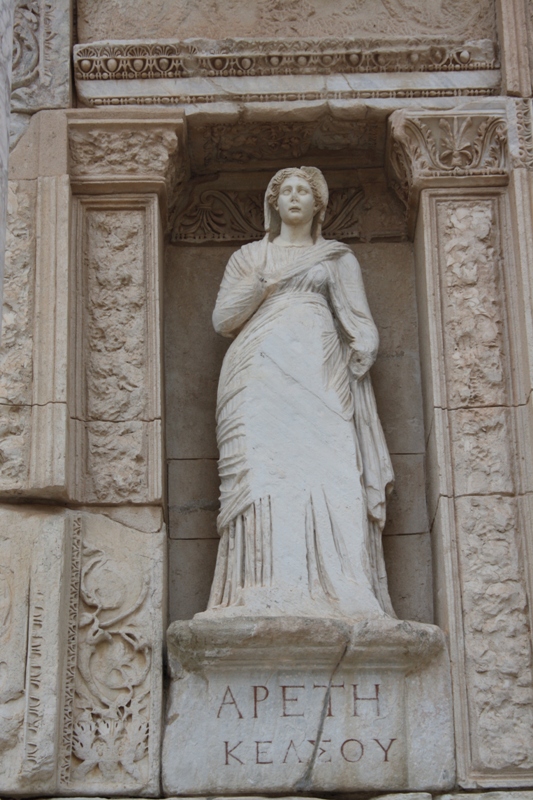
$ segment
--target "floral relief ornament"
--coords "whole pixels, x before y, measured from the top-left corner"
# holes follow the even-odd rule
[[[101,550],[85,548],[84,555],[87,560],[82,570],[80,584],[80,597],[87,610],[80,613],[79,626],[81,632],[78,657],[78,670],[83,680],[78,685],[76,693],[76,706],[80,713],[76,717],[73,734],[73,755],[80,762],[75,771],[77,778],[84,777],[97,767],[105,779],[114,779],[120,767],[136,782],[143,781],[140,765],[148,752],[150,690],[146,683],[150,673],[151,659],[151,647],[139,631],[134,615],[142,606],[146,599],[149,587],[149,579],[126,564],[119,564],[106,556]],[[136,596],[130,596],[134,586],[139,586]]]

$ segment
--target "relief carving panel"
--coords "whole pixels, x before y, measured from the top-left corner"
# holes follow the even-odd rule
[[[501,272],[501,258],[499,242],[499,220],[497,210],[497,201],[490,199],[484,201],[444,202],[438,203],[438,223],[442,237],[444,337],[448,375],[447,385],[449,406],[454,407],[503,405],[508,401],[505,377]]]
[[[126,125],[121,129],[114,128],[107,131],[104,127],[96,129],[79,129],[74,125],[69,132],[69,141],[72,175],[76,177],[82,176],[86,177],[107,175],[120,176],[127,175],[158,174],[164,177],[168,172],[172,155],[177,151],[178,141],[175,131],[163,128],[154,130],[132,129]]]
[[[0,482],[3,491],[14,492],[22,490],[28,479],[32,391],[33,357],[33,325],[36,255],[36,186],[34,181],[10,181],[8,188],[8,198],[4,284],[2,338],[0,344]]]
[[[111,198],[78,200],[77,240],[78,244],[77,315],[79,330],[76,376],[76,412],[74,421],[76,444],[76,492],[86,500],[99,502],[152,501],[160,496],[161,484],[159,321],[158,205],[155,195],[116,195]]]
[[[64,727],[61,779],[64,790],[86,793],[105,792],[109,794],[138,793],[157,794],[158,788],[162,666],[161,661],[162,635],[162,597],[165,533],[145,535],[127,528],[100,515],[82,514],[78,519],[81,554],[77,578],[73,571],[73,588],[80,591],[71,609],[71,619],[78,624],[71,631],[71,643],[77,642],[76,669],[71,673],[70,688],[71,706],[67,706]]]
[[[67,108],[70,104],[70,58],[72,13],[70,0],[15,0],[14,10],[11,109],[11,141],[12,147],[26,128],[30,118],[29,114],[44,108]]]
[[[462,579],[462,590],[466,655],[466,676],[472,727],[471,737],[474,766],[483,770],[524,770],[533,768],[533,697],[531,651],[531,635],[528,619],[528,600],[526,596],[522,560],[517,538],[518,520],[515,498],[496,496],[486,497],[466,497],[458,499],[456,505],[459,551]]]

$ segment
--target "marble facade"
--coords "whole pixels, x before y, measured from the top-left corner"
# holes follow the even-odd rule
[[[529,800],[533,797],[532,520],[533,228],[533,4],[527,0],[365,0],[324,4],[317,0],[165,2],[17,0],[0,8],[0,108],[11,80],[11,118],[0,121],[0,180],[5,179],[8,132],[11,136],[8,192],[0,188],[0,260],[6,244],[0,364],[0,796],[297,796],[364,792],[370,798]],[[332,189],[324,235],[346,241],[359,258],[382,345],[371,376],[396,478],[383,537],[392,603],[402,623],[388,637],[389,666],[377,674],[375,653],[357,651],[356,633],[317,627],[299,642],[286,631],[213,631],[206,643],[190,619],[205,608],[218,548],[215,413],[216,383],[227,344],[211,330],[209,321],[224,265],[235,248],[262,236],[262,194],[274,170],[303,163],[321,167]],[[360,728],[353,729],[354,689],[359,673],[366,702]],[[384,686],[385,721],[373,719],[376,684]],[[342,647],[352,648],[337,681],[350,689],[331,688]],[[313,684],[330,686],[326,703],[313,705]],[[415,664],[432,663],[432,680],[417,680]],[[286,722],[283,711],[301,705],[306,716]],[[404,675],[401,693],[390,691],[392,672]],[[195,691],[206,694],[201,708],[188,705]],[[337,720],[334,705],[342,690],[348,693]],[[431,625],[434,641],[421,644],[421,632]],[[451,685],[442,661],[446,648],[451,661]],[[297,665],[281,666],[291,648]]]

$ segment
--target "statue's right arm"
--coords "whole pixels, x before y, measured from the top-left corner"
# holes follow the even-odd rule
[[[246,252],[247,248],[242,248],[229,259],[219,291],[213,315],[213,324],[216,332],[224,336],[233,338],[244,324],[254,313],[260,305],[265,297],[267,289],[265,281],[260,275],[259,271],[255,268]]]

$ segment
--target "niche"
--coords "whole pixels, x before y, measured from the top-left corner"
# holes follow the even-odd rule
[[[323,235],[349,243],[361,263],[370,307],[380,332],[380,351],[371,373],[380,414],[396,475],[395,490],[389,502],[384,544],[391,597],[399,618],[433,622],[431,547],[425,497],[424,438],[413,246],[407,237],[403,208],[387,184],[385,174],[385,120],[344,120],[325,115],[313,121],[273,122],[230,122],[189,126],[189,177],[173,215],[165,253],[165,342],[166,444],[169,515],[169,620],[189,618],[206,607],[219,543],[216,528],[218,504],[217,450],[215,432],[216,392],[221,363],[229,342],[213,332],[211,316],[224,268],[232,252],[246,242],[263,237],[263,195],[271,175],[281,167],[307,164],[321,168],[330,186],[330,202]]]

